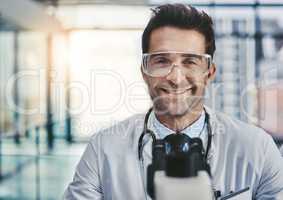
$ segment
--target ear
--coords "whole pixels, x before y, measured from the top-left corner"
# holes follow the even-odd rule
[[[215,63],[212,63],[210,67],[208,72],[208,76],[207,83],[208,83],[214,80],[216,75],[216,67]]]

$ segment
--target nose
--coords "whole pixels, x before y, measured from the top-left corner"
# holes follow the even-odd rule
[[[167,80],[175,84],[175,85],[179,85],[180,83],[184,81],[185,77],[185,75],[180,66],[174,64],[171,70],[167,76],[166,75],[166,80]]]

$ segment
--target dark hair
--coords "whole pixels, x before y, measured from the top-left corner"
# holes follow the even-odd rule
[[[149,49],[150,36],[152,31],[158,28],[165,26],[171,26],[183,29],[191,29],[195,30],[204,35],[206,42],[206,53],[213,57],[216,48],[215,45],[215,40],[213,27],[213,23],[211,17],[207,15],[204,11],[199,11],[195,8],[189,5],[179,4],[166,4],[157,7],[151,10],[153,11],[152,16],[145,29],[142,36],[142,49],[143,53],[147,53]]]

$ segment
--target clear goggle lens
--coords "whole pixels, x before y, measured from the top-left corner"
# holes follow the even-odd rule
[[[143,71],[148,75],[155,77],[165,76],[169,74],[170,73],[174,66],[182,66],[183,71],[187,74],[195,75],[200,74],[206,73],[208,70],[211,64],[211,56],[207,54],[195,54],[180,52],[159,52],[157,53],[149,53],[143,54],[142,67]]]

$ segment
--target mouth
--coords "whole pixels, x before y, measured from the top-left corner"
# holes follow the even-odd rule
[[[177,89],[165,88],[161,87],[163,88],[160,88],[160,90],[167,94],[180,95],[185,93],[191,90],[192,88],[193,87],[183,88]]]

